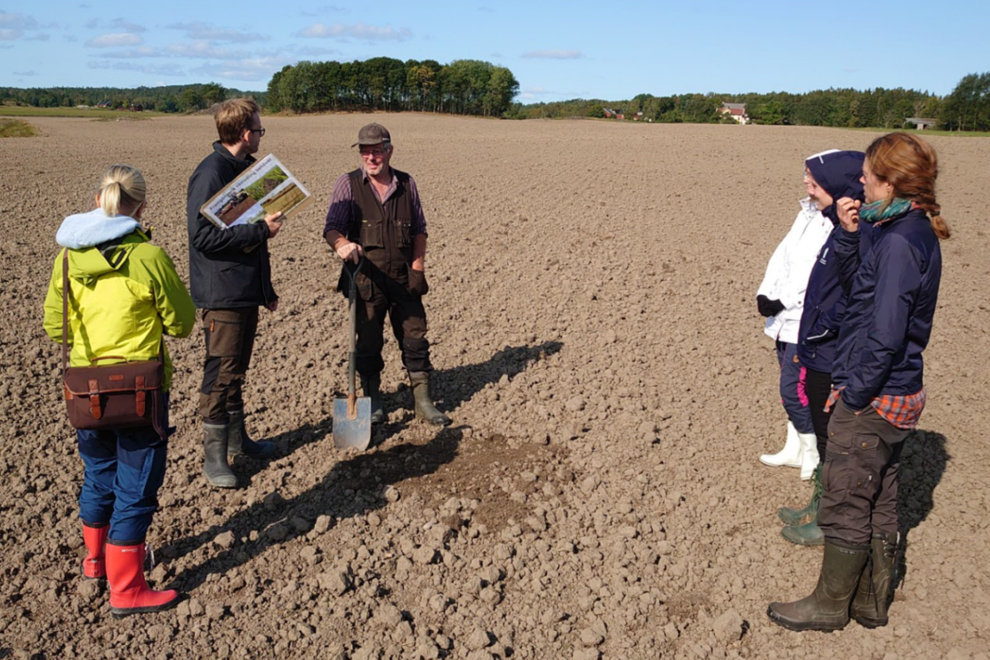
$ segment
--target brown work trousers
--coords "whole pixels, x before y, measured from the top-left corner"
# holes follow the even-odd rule
[[[242,388],[252,353],[258,322],[258,307],[202,310],[202,321],[206,349],[203,378],[199,403],[199,413],[204,422],[212,424],[226,424],[229,420],[228,412],[244,410]]]
[[[865,545],[870,543],[871,537],[898,532],[897,503],[899,467],[902,445],[910,431],[892,425],[871,407],[858,413],[851,411],[840,398],[835,405],[828,426],[828,440],[822,478],[824,490],[819,506],[818,523],[827,539],[853,545]]]

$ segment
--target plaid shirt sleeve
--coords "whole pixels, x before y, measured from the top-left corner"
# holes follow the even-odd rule
[[[911,395],[883,395],[876,397],[871,401],[871,405],[877,413],[895,427],[903,429],[914,429],[917,425],[926,402],[926,392],[923,387],[921,390]],[[825,411],[828,412],[840,397],[841,392],[844,387],[832,390],[825,406]]]

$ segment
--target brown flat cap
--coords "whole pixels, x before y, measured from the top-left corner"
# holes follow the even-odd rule
[[[355,147],[361,145],[376,145],[384,143],[387,145],[390,143],[390,135],[388,130],[383,126],[377,123],[371,123],[364,126],[359,130],[357,142],[350,146]]]

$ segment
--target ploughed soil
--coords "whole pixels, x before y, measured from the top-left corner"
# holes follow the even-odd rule
[[[662,125],[573,120],[515,122],[406,114],[266,118],[262,153],[273,152],[307,185],[314,198],[270,243],[279,311],[263,314],[246,390],[250,432],[277,444],[275,460],[237,462],[241,489],[210,490],[201,474],[201,434],[196,408],[203,353],[201,334],[168,343],[176,362],[168,472],[149,538],[159,560],[148,581],[189,595],[171,612],[114,620],[103,585],[80,578],[81,538],[76,502],[83,469],[59,395],[59,348],[42,332],[42,301],[57,249],[53,236],[64,215],[90,209],[98,177],[111,162],[131,163],[146,174],[153,234],[187,277],[185,183],[216,135],[209,116],[109,122],[74,119],[35,119],[41,137],[0,140],[0,277],[2,281],[0,452],[0,657],[270,657],[395,658],[913,657],[988,658],[990,634],[988,404],[990,249],[986,219],[988,138],[931,137],[941,157],[939,199],[956,235],[943,245],[945,266],[938,314],[926,358],[927,410],[905,448],[902,485],[903,575],[886,627],[870,631],[853,622],[836,634],[788,632],[767,620],[767,604],[810,594],[818,574],[822,549],[792,546],[779,535],[778,506],[803,504],[812,492],[793,469],[763,467],[756,457],[782,447],[786,420],[776,393],[776,359],[755,307],[755,292],[768,258],[798,212],[803,157],[827,148],[865,148],[875,133],[816,128]],[[340,268],[320,236],[332,181],[359,162],[350,146],[360,126],[373,118],[389,126],[395,141],[394,166],[415,174],[429,224],[428,308],[437,404],[455,420],[442,431],[416,420],[394,338],[386,342],[383,381],[390,417],[364,453],[333,448],[332,400],[346,392],[346,303],[333,289]]]

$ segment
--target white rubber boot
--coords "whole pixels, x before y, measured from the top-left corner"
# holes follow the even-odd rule
[[[817,448],[817,435],[813,433],[797,433],[799,439],[801,444],[801,466],[800,478],[803,480],[809,480],[813,475],[815,470],[818,465],[820,458]]]
[[[759,457],[760,462],[766,465],[773,466],[802,467],[802,444],[800,440],[798,432],[792,423],[788,420],[787,429],[787,436],[784,448],[776,454],[764,454]]]

